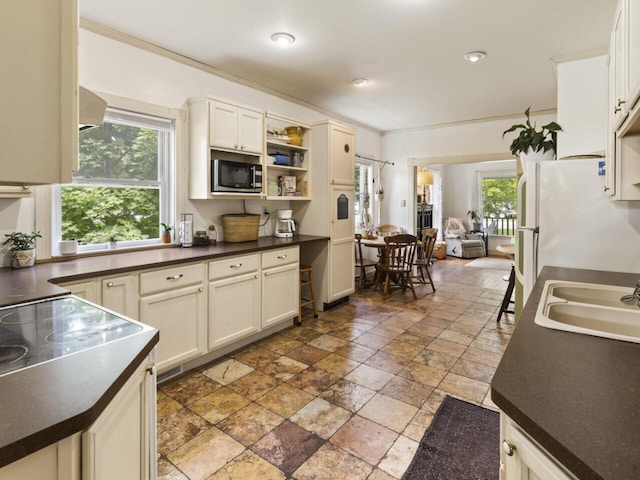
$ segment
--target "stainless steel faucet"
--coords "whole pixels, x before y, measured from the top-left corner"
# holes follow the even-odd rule
[[[620,301],[627,303],[628,303],[636,302],[639,308],[640,306],[640,280],[635,283],[634,293],[630,295],[626,295],[620,298]]]

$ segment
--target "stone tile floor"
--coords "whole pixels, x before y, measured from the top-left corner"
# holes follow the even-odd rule
[[[396,292],[383,301],[381,293],[369,290],[351,297],[350,302],[321,314],[317,320],[307,312],[300,327],[292,327],[159,387],[158,395],[158,479],[350,479],[389,480],[401,478],[445,394],[495,409],[489,397],[489,383],[513,331],[513,315],[505,315],[499,325],[495,320],[507,284],[502,279],[505,271],[463,267],[467,261],[451,259],[435,263],[432,270],[437,290],[434,294],[429,286],[418,286],[416,301],[410,293]]]

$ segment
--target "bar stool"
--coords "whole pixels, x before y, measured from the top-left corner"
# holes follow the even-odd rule
[[[514,310],[509,309],[510,304],[514,303],[511,299],[513,293],[515,282],[515,269],[513,264],[509,275],[508,284],[501,306],[497,319],[499,323],[503,314],[504,313],[514,314]]]
[[[318,318],[318,314],[313,286],[312,271],[312,265],[301,265],[299,270],[300,274],[300,296],[299,315],[296,324],[301,326],[302,314],[302,308],[310,304],[313,306],[314,318]],[[309,286],[310,298],[303,298],[303,288]]]

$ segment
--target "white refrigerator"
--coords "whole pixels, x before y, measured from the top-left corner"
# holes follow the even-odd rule
[[[640,202],[613,201],[604,191],[604,176],[600,175],[599,163],[603,158],[544,161],[523,166],[524,172],[518,183],[518,221],[516,233],[516,275],[522,287],[522,306],[526,301],[540,271],[545,265],[611,271],[638,272],[640,277]]]

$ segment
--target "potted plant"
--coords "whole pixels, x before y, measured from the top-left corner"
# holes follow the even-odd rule
[[[109,239],[109,249],[116,249],[117,247],[117,241],[115,236],[111,236]]]
[[[536,153],[546,159],[553,159],[555,155],[557,139],[557,132],[562,130],[561,126],[553,121],[537,130],[535,122],[532,124],[530,118],[530,106],[525,112],[526,120],[526,124],[515,124],[503,132],[503,138],[508,133],[520,130],[519,134],[512,142],[510,146],[511,153],[516,156],[520,155],[522,160],[522,155],[529,156]]]
[[[11,252],[11,264],[13,268],[21,268],[33,266],[35,262],[35,247],[36,239],[43,236],[38,232],[26,233],[18,232],[14,232],[10,234],[5,234],[6,238],[2,245],[11,244],[10,250]]]
[[[472,229],[474,232],[478,232],[482,230],[482,220],[478,211],[478,210],[475,209],[467,211],[467,215],[471,217],[472,223]]]
[[[382,185],[381,184],[379,188],[378,188],[376,193],[378,201],[381,202],[383,201],[384,197],[384,189]]]
[[[171,243],[171,231],[173,230],[173,226],[171,226],[165,223],[161,222],[162,231],[161,234],[161,238],[160,236],[161,243]]]

